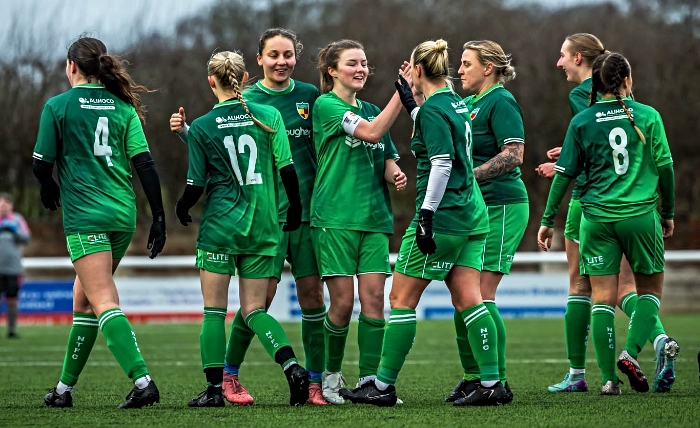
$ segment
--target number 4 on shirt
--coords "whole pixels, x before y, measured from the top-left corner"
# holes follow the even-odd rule
[[[108,143],[109,132],[108,125],[108,117],[99,117],[95,131],[95,138],[93,148],[95,156],[105,156],[108,168],[114,166],[111,160],[112,150]]]

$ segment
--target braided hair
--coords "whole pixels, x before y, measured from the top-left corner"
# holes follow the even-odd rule
[[[618,53],[607,53],[597,57],[592,66],[591,106],[597,102],[597,93],[606,94],[612,94],[621,106],[641,140],[646,144],[646,140],[640,129],[635,125],[634,117],[621,96],[620,92],[624,79],[631,76],[631,66],[625,57]]]
[[[256,125],[268,132],[277,132],[258,120],[250,111],[244,98],[242,93],[241,84],[243,77],[246,72],[243,58],[238,52],[225,51],[214,53],[207,65],[208,75],[215,77],[223,88],[231,88],[236,95],[236,97],[246,112],[251,118]]]

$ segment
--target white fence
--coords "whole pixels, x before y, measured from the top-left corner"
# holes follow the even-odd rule
[[[121,267],[156,268],[184,268],[194,266],[195,256],[159,256],[154,259],[150,259],[145,256],[128,256],[123,258],[120,264]],[[566,263],[566,256],[564,252],[517,252],[512,263],[517,264],[534,264],[541,265]],[[72,264],[68,257],[36,257],[24,259],[24,265],[26,269],[33,270],[58,269],[72,269]],[[700,250],[677,250],[673,251],[666,251],[665,256],[667,262],[700,262]],[[390,261],[393,266],[396,261],[397,254],[393,253],[390,257]]]

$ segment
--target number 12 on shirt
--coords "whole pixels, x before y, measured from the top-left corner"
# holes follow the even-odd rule
[[[238,153],[244,153],[247,146],[250,152],[249,161],[245,179],[245,184],[262,184],[263,182],[261,174],[255,172],[255,170],[257,159],[257,147],[254,138],[248,134],[244,134],[239,137],[237,147],[233,136],[226,136],[223,141],[229,153],[234,173],[240,185],[244,185],[243,179],[238,160]]]

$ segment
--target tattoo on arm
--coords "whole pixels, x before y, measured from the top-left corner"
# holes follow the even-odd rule
[[[482,165],[473,170],[475,178],[478,182],[497,177],[503,175],[522,164],[524,151],[524,144],[520,143],[510,143],[502,146],[501,152]]]

